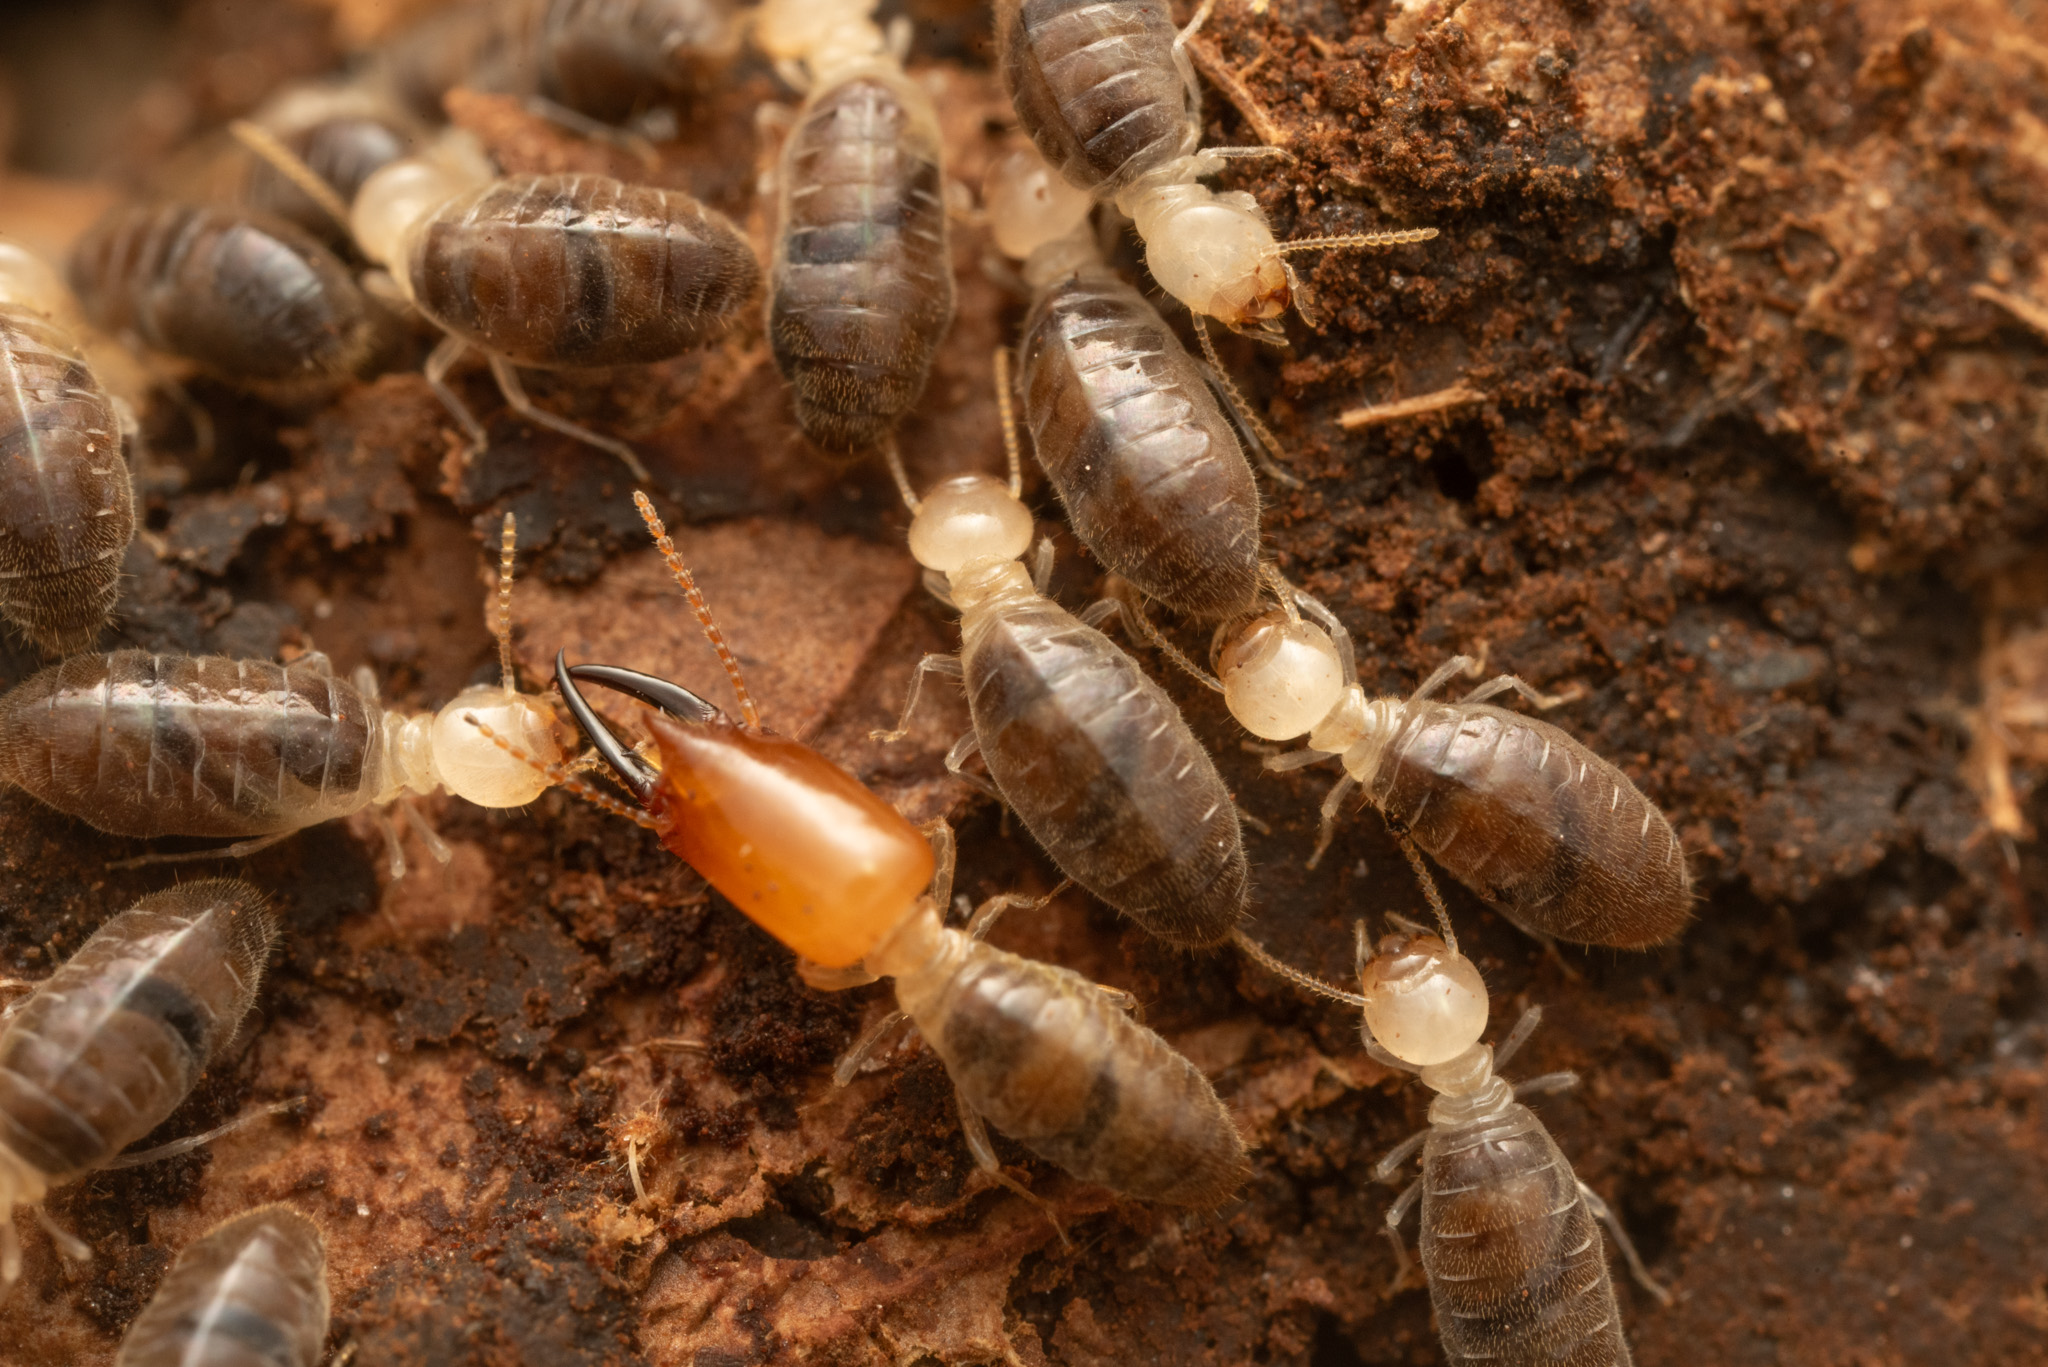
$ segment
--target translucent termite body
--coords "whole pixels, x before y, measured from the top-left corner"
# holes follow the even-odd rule
[[[759,270],[750,246],[730,220],[686,194],[589,175],[526,175],[500,178],[452,141],[432,155],[402,159],[371,176],[352,207],[352,222],[360,249],[391,272],[402,294],[448,337],[427,362],[426,377],[481,450],[485,432],[443,379],[468,346],[484,352],[509,403],[524,417],[616,454],[638,473],[640,464],[629,447],[532,406],[512,368],[590,368],[656,362],[721,336],[758,284]]]
[[[8,1213],[15,1206],[38,1204],[46,1191],[105,1165],[168,1117],[186,1097],[250,1009],[279,926],[263,895],[243,882],[222,880],[190,883],[150,896],[106,923],[19,1007],[0,1034],[0,1284],[19,1277],[21,1251]]]
[[[1055,176],[1037,154],[1021,150],[999,161],[990,173],[986,198],[998,249],[1021,261],[1032,299],[1020,346],[1022,408],[1035,452],[1067,513],[1070,526],[1099,562],[1179,613],[1212,619],[1250,611],[1260,594],[1260,496],[1235,432],[1192,356],[1150,302],[1102,261],[1086,220],[1090,201]]]
[[[703,95],[738,52],[741,25],[731,0],[506,0],[502,3],[458,5],[436,11],[383,46],[373,74],[422,118],[440,120],[444,95],[455,86],[536,98],[600,121],[619,123],[654,108],[684,106]]]
[[[114,403],[81,353],[73,331],[77,308],[64,284],[46,264],[16,244],[0,239],[0,612],[48,655],[89,648],[109,618],[118,596],[121,562],[136,528],[130,473],[121,450],[121,423]]]
[[[115,1367],[319,1367],[328,1330],[330,1301],[326,1280],[324,1241],[317,1226],[287,1205],[265,1205],[216,1225],[182,1251],[149,1303],[129,1328],[115,1359]]]
[[[337,679],[323,656],[290,664],[131,651],[71,657],[30,677],[0,699],[0,780],[107,833],[143,839],[171,835],[243,839],[278,836],[414,793],[427,794],[441,787],[480,806],[505,808],[528,804],[548,786],[543,775],[506,755],[460,719],[465,714],[481,715],[532,753],[558,759],[553,713],[542,700],[515,692],[509,671],[500,685],[472,685],[436,713],[405,714],[384,709],[373,691]],[[509,570],[501,572],[501,593],[510,586]]]
[[[1540,1119],[1516,1095],[1575,1086],[1575,1074],[1546,1075],[1513,1088],[1498,1073],[1541,1018],[1538,1010],[1525,1015],[1499,1053],[1478,1042],[1489,1016],[1486,988],[1473,964],[1435,935],[1390,936],[1368,961],[1360,926],[1365,1042],[1381,1062],[1415,1073],[1437,1094],[1429,1109],[1429,1128],[1387,1155],[1374,1174],[1384,1180],[1421,1147],[1423,1175],[1388,1209],[1387,1228],[1399,1247],[1398,1226],[1419,1197],[1421,1208],[1420,1252],[1443,1346],[1450,1363],[1521,1367],[1567,1362],[1585,1367],[1629,1367],[1631,1361],[1596,1219],[1606,1221],[1639,1279],[1662,1300],[1669,1297],[1649,1276],[1602,1199],[1582,1183]]]
[[[90,322],[108,333],[131,336],[151,349],[185,358],[228,383],[261,386],[324,384],[348,379],[370,360],[379,339],[380,318],[341,261],[322,243],[290,222],[245,210],[170,202],[122,204],[110,210],[77,241],[70,260],[69,279]]]
[[[714,638],[740,691],[745,726],[675,684],[609,666],[557,664],[557,685],[577,724],[645,809],[644,823],[743,912],[806,960],[806,980],[826,989],[891,977],[899,1003],[946,1065],[957,1091],[965,1135],[980,1166],[1001,1176],[980,1118],[1075,1176],[1141,1199],[1204,1207],[1219,1204],[1241,1185],[1246,1169],[1242,1139],[1205,1076],[1158,1035],[1129,1018],[1103,989],[1067,970],[1027,960],[942,923],[953,879],[950,831],[933,844],[869,788],[806,745],[765,732],[722,639]],[[659,709],[646,718],[662,760],[657,771],[620,744],[583,699],[578,680],[615,688]],[[976,916],[980,931],[1000,908],[1023,899],[997,898]],[[710,614],[689,586],[708,630]]]
[[[1284,256],[1292,251],[1339,246],[1377,246],[1432,237],[1433,229],[1276,243],[1263,211],[1248,193],[1213,191],[1198,180],[1221,169],[1226,157],[1266,154],[1276,149],[1201,149],[1200,94],[1185,43],[1207,16],[1215,0],[1205,0],[1186,29],[1177,31],[1166,0],[996,0],[997,46],[1001,75],[1021,124],[1046,158],[1070,183],[1099,199],[1110,200],[1133,221],[1147,248],[1147,266],[1160,287],[1198,314],[1213,317],[1237,330],[1281,341],[1278,322],[1298,290]]]
[[[755,41],[783,63],[802,65],[810,91],[784,144],[777,180],[780,210],[768,288],[768,329],[777,364],[793,388],[798,421],[810,439],[833,451],[878,449],[922,394],[939,344],[952,323],[955,297],[943,191],[942,153],[936,112],[929,95],[906,75],[870,16],[876,0],[770,0],[756,12]]]
[[[1338,755],[1346,772],[1323,804],[1323,829],[1316,855],[1326,847],[1344,796],[1359,787],[1386,819],[1463,883],[1527,931],[1574,942],[1640,949],[1671,939],[1691,920],[1693,893],[1682,846],[1665,817],[1619,769],[1549,722],[1484,703],[1485,699],[1513,689],[1546,706],[1552,701],[1512,676],[1499,676],[1455,702],[1430,701],[1432,693],[1475,662],[1456,656],[1407,698],[1368,699],[1356,679],[1350,638],[1327,608],[1275,577],[1283,607],[1227,631],[1218,662],[1221,689],[1232,714],[1253,733],[1268,740],[1308,737],[1302,761]],[[1296,608],[1308,608],[1324,625],[1302,620]],[[1273,767],[1295,767],[1292,755]]]

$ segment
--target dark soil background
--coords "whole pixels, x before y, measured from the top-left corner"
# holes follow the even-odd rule
[[[1541,950],[1459,891],[1452,910],[1495,995],[1496,1034],[1531,1003],[1549,1014],[1514,1072],[1577,1069],[1584,1085],[1537,1105],[1581,1175],[1619,1209],[1674,1305],[1616,1281],[1642,1364],[2016,1364],[2048,1360],[2048,964],[2033,920],[2048,898],[2038,790],[2048,739],[2048,13],[2037,0],[1272,0],[1225,0],[1199,46],[1212,143],[1282,142],[1297,159],[1235,168],[1285,237],[1434,224],[1433,243],[1311,261],[1321,326],[1290,320],[1288,352],[1231,341],[1225,355],[1290,447],[1305,488],[1273,492],[1270,551],[1350,624],[1368,687],[1402,693],[1457,650],[1577,699],[1550,715],[1636,778],[1683,834],[1703,896],[1690,932],[1654,954]],[[1207,1069],[1257,1149],[1244,1198],[1203,1216],[1122,1202],[1004,1148],[1076,1241],[974,1172],[936,1062],[911,1046],[838,1092],[829,1065],[886,1006],[881,988],[826,998],[799,985],[786,955],[637,830],[556,793],[514,814],[424,803],[456,857],[392,882],[368,821],[311,830],[248,863],[291,924],[254,1031],[161,1132],[175,1137],[277,1096],[308,1095],[306,1115],[250,1127],[189,1158],[85,1180],[49,1204],[95,1251],[72,1265],[24,1218],[29,1271],[0,1307],[0,1363],[99,1367],[184,1242],[253,1202],[289,1198],[329,1231],[336,1345],[361,1364],[724,1367],[761,1363],[1438,1363],[1427,1294],[1394,1278],[1372,1162],[1423,1122],[1423,1091],[1364,1057],[1353,1021],[1226,956],[1171,954],[1079,896],[1006,923],[997,940],[1136,992],[1154,1024]],[[496,667],[485,616],[503,511],[522,525],[519,653],[532,678],[558,647],[724,688],[640,534],[619,466],[505,415],[480,368],[463,381],[494,442],[471,469],[417,371],[420,336],[377,378],[329,400],[281,408],[189,378],[218,435],[202,460],[186,406],[156,392],[137,480],[148,506],[113,644],[270,657],[315,648],[374,671],[393,706],[432,707]],[[917,658],[954,638],[901,546],[905,516],[879,470],[833,465],[801,445],[753,313],[723,347],[647,371],[529,379],[537,400],[633,439],[778,728],[807,737],[921,818],[945,812],[961,826],[964,891],[1045,890],[1057,877],[1025,837],[940,767],[965,707],[944,697],[900,746],[875,745]],[[13,171],[0,185],[0,227],[54,253],[113,195],[171,183],[272,88],[328,69],[421,7],[398,0],[10,5],[0,36]],[[1259,932],[1284,956],[1341,979],[1354,919],[1417,909],[1414,883],[1371,814],[1350,817],[1318,870],[1304,868],[1327,770],[1269,777],[1214,698],[1166,675],[1252,814]],[[0,973],[40,977],[108,916],[184,871],[107,869],[138,849],[0,794]],[[964,193],[955,237],[962,314],[905,448],[920,479],[1000,462],[986,357],[1021,321]],[[644,173],[725,207],[765,242],[754,109],[787,93],[747,62]],[[964,187],[1009,137],[981,5],[923,0],[913,67],[932,82]],[[511,169],[629,165],[486,96],[449,102]],[[1062,532],[1060,596],[1090,602],[1100,573]],[[38,667],[10,649],[0,684]]]

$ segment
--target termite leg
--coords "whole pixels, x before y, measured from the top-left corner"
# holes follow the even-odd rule
[[[1516,676],[1503,674],[1472,689],[1459,702],[1466,704],[1479,703],[1512,689],[1539,710],[1546,711],[1584,696],[1583,690],[1575,685],[1566,693],[1548,694],[1536,689]]]
[[[895,1047],[894,1035],[909,1019],[906,1013],[898,1010],[889,1012],[839,1061],[834,1070],[834,1086],[844,1087],[848,1085],[870,1059]]]
[[[1000,1184],[1037,1207],[1052,1226],[1065,1250],[1070,1251],[1074,1248],[1061,1223],[1048,1204],[1025,1186],[1003,1171],[991,1144],[982,1118],[956,1089],[956,1103],[965,1140],[978,1166]]]
[[[488,449],[488,434],[480,422],[447,382],[448,373],[467,350],[467,344],[451,334],[438,343],[424,363],[423,375],[430,387],[470,440],[470,449],[463,455],[466,463]]]
[[[1347,773],[1333,785],[1321,805],[1318,839],[1305,868],[1315,869],[1333,841],[1337,821],[1344,798],[1359,784]]]
[[[964,679],[964,666],[956,655],[928,654],[921,659],[914,672],[904,706],[895,729],[877,729],[869,733],[870,739],[890,743],[900,740],[908,733],[909,720],[920,697],[925,673],[935,673],[958,679]]]
[[[980,745],[977,733],[971,730],[961,736],[948,752],[944,760],[945,768],[955,776],[1000,803],[1004,801],[1001,793],[988,778],[966,771],[964,767],[967,760],[979,753]]]
[[[1583,1181],[1578,1181],[1578,1188],[1589,1209],[1606,1227],[1616,1242],[1635,1280],[1664,1305],[1668,1307],[1673,1301],[1672,1293],[1650,1275],[1638,1252],[1617,1216],[1604,1200]]]
[[[644,483],[652,483],[652,477],[633,449],[621,441],[601,435],[568,419],[539,408],[528,397],[514,367],[502,357],[494,355],[489,358],[490,369],[508,406],[524,419],[613,455],[626,465],[634,478]]]

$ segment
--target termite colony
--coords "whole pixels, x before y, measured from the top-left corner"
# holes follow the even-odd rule
[[[483,808],[524,808],[558,785],[642,827],[795,956],[777,968],[820,992],[889,980],[895,1008],[838,1060],[838,1085],[902,1061],[894,1030],[907,1018],[953,1088],[961,1140],[979,1170],[1070,1235],[1053,1203],[1004,1168],[990,1129],[1070,1176],[1130,1200],[1226,1210],[1254,1171],[1239,1122],[1208,1076],[1119,991],[984,938],[1060,896],[996,893],[955,926],[956,846],[944,819],[918,826],[834,758],[775,731],[647,494],[633,500],[732,682],[737,716],[630,660],[555,660],[551,693],[520,691],[513,646],[514,515],[499,524],[496,681],[472,683],[434,712],[386,708],[369,669],[346,679],[310,648],[286,661],[103,645],[138,518],[122,446],[137,424],[94,374],[92,347],[124,349],[190,409],[175,375],[199,375],[303,414],[383,372],[416,367],[447,411],[451,480],[499,458],[454,373],[466,354],[481,356],[513,417],[601,450],[662,493],[636,445],[530,400],[519,372],[650,367],[714,347],[773,355],[796,426],[824,459],[886,471],[907,508],[906,547],[959,642],[918,662],[896,727],[872,739],[902,741],[928,677],[959,681],[971,723],[943,766],[997,800],[1065,879],[1180,956],[1243,955],[1297,987],[1359,1006],[1370,1056],[1433,1090],[1422,1146],[1425,1177],[1391,1205],[1389,1228],[1420,1199],[1422,1261],[1451,1360],[1628,1362],[1592,1194],[1497,1069],[1527,1036],[1487,1050],[1488,993],[1430,885],[1424,853],[1513,925],[1540,939],[1638,950],[1674,939],[1692,914],[1686,857],[1668,821],[1630,779],[1559,725],[1486,701],[1512,691],[1543,710],[1557,700],[1505,675],[1451,702],[1434,696],[1474,663],[1456,655],[1409,696],[1369,697],[1342,616],[1287,580],[1262,536],[1262,511],[1302,480],[1223,362],[1204,320],[1285,346],[1290,305],[1316,317],[1293,252],[1421,247],[1432,227],[1283,239],[1252,195],[1204,183],[1276,148],[1209,147],[1190,44],[1214,0],[1177,19],[1165,0],[996,0],[992,52],[1015,115],[975,197],[947,175],[942,115],[907,21],[883,25],[871,0],[497,0],[435,12],[344,77],[283,90],[232,128],[234,174],[117,203],[76,238],[65,270],[0,241],[1,614],[48,662],[0,696],[0,781],[112,837],[228,840],[209,850],[123,852],[122,866],[240,859],[318,823],[365,812],[383,829],[392,880],[408,877],[392,805],[442,863],[450,853],[411,801],[442,790]],[[55,1254],[90,1255],[39,1203],[66,1182],[203,1143],[212,1133],[124,1154],[181,1103],[250,1013],[281,926],[262,893],[242,881],[177,883],[113,917],[11,1010],[0,1038],[0,1216],[33,1209]],[[1441,939],[1405,924],[1374,951],[1359,929],[1360,993],[1326,985],[1271,952],[1245,815],[1209,748],[1138,657],[1162,657],[1221,693],[1231,716],[1268,748],[1267,771],[1340,761],[1313,850],[1266,846],[1265,860],[1319,861],[1353,792],[1381,814],[1441,918]],[[190,1240],[128,1332],[120,1364],[317,1363],[329,1337],[328,1245],[344,1237],[290,1204],[264,1204]],[[1020,332],[992,360],[1006,471],[965,469],[898,437],[924,411],[957,310],[950,220],[980,221],[1023,292]],[[654,173],[729,82],[784,85],[802,105],[758,119],[761,202],[751,225]],[[599,173],[511,171],[445,114],[459,91],[509,98],[561,143],[649,161],[648,184]],[[1063,606],[1037,513],[1056,507],[1111,581],[1101,602]],[[642,703],[637,746],[591,705],[592,686]],[[1119,213],[1135,226],[1157,296],[1118,267]],[[0,1223],[0,1283],[24,1275],[12,1219]],[[1210,670],[1171,640],[1183,628],[1214,633]],[[1032,507],[1023,434],[1053,496]],[[626,1148],[636,1205],[647,1209],[638,1136]]]

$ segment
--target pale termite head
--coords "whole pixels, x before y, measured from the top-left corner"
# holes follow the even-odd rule
[[[463,690],[436,714],[432,727],[433,767],[442,784],[455,795],[482,807],[503,808],[523,806],[537,799],[553,782],[546,771],[532,763],[559,765],[565,758],[557,737],[557,718],[541,699],[512,691],[501,685],[479,684]],[[465,720],[466,714],[475,717],[530,757],[530,761],[507,752],[483,730]]]
[[[455,131],[443,134],[421,155],[402,158],[380,168],[363,182],[351,207],[350,227],[359,248],[367,258],[388,270],[401,291],[410,299],[412,288],[408,264],[414,239],[440,206],[491,181],[496,172],[476,141],[466,133]]]
[[[1420,1067],[1448,1063],[1472,1050],[1484,1032],[1489,1012],[1488,991],[1475,965],[1435,935],[1392,935],[1382,940],[1377,953],[1364,965],[1361,977],[1365,1026],[1369,1036],[1400,1061]]]
[[[1086,225],[1094,200],[1057,173],[1032,146],[1013,148],[992,163],[983,183],[983,199],[996,247],[1007,257],[1032,264],[1032,258],[1043,249],[1071,238]],[[1085,237],[1078,244],[1086,261],[1096,257],[1092,240]],[[1027,278],[1036,273],[1027,267]]]
[[[925,494],[915,514],[908,535],[910,551],[921,566],[950,576],[976,560],[1017,560],[1028,550],[1035,531],[1035,519],[1003,481],[987,475],[969,474],[946,479]]]
[[[1341,657],[1329,634],[1320,627],[1275,608],[1237,627],[1216,660],[1227,706],[1234,717],[1255,735],[1268,740],[1284,740],[1306,735],[1325,719],[1337,705],[1348,683]]]
[[[1235,330],[1271,334],[1292,301],[1291,282],[1266,216],[1249,194],[1217,191],[1192,180],[1176,180],[1172,167],[1119,196],[1118,205],[1132,218],[1146,246],[1146,265],[1161,288],[1197,313],[1213,317]]]

